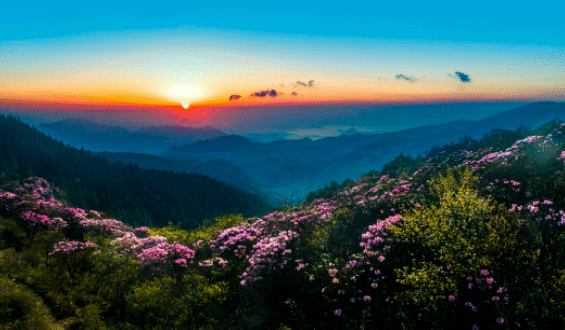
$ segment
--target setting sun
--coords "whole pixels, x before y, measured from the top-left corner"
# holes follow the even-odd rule
[[[189,104],[182,104],[182,106],[185,110],[186,109],[189,107]]]

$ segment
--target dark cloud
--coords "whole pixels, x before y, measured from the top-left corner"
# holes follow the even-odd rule
[[[241,95],[234,94],[229,97],[229,101],[234,101],[239,99],[240,97],[241,99]]]
[[[466,83],[471,82],[470,76],[466,74],[458,71],[457,72],[456,70],[455,75],[461,82]],[[450,77],[453,77],[453,75],[449,74]]]
[[[268,90],[257,92],[250,94],[250,96],[255,97],[253,96],[259,97],[263,97],[267,96],[276,97],[277,95],[277,94],[276,90],[272,89],[270,90]]]
[[[298,81],[295,83],[301,86],[308,87],[313,87],[314,81],[315,80],[311,80],[307,83],[301,82],[302,81]]]
[[[409,77],[403,74],[399,74],[394,77],[398,80],[403,79],[409,82],[413,82],[417,80],[413,77]]]
[[[296,92],[292,92],[291,95],[296,96],[298,95]]]

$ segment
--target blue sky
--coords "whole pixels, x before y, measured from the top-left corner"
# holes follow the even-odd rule
[[[561,11],[553,1],[540,1],[522,6],[518,2],[482,1],[454,2],[312,2],[296,1],[274,2],[122,2],[118,1],[78,2],[13,1],[2,5],[0,28],[0,106],[6,108],[34,107],[68,109],[74,104],[104,106],[165,106],[178,108],[170,118],[188,123],[197,122],[228,127],[246,122],[246,114],[258,112],[251,107],[262,106],[261,117],[275,127],[283,117],[274,105],[310,104],[321,113],[324,102],[485,102],[524,102],[540,100],[565,100],[565,26]],[[171,91],[201,89],[197,96],[172,95]],[[250,97],[254,93],[277,89],[277,97]],[[235,102],[228,101],[231,95],[241,95]],[[301,130],[303,126],[290,127],[286,118],[288,129]],[[313,81],[311,88],[298,84]]]
[[[298,34],[333,37],[354,37],[437,40],[509,43],[529,43],[562,46],[564,25],[562,15],[556,1],[539,1],[523,4],[513,1],[400,1],[342,2],[338,3],[297,1],[269,2],[175,1],[147,2],[95,1],[52,2],[42,1],[10,1],[2,4],[2,40],[14,40],[55,37],[97,31],[131,30],[176,27],[184,25],[251,31]]]

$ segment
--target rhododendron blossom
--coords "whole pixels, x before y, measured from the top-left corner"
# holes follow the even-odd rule
[[[85,250],[89,249],[93,251],[96,251],[98,247],[95,243],[89,241],[85,242],[74,241],[70,241],[67,239],[59,242],[55,244],[53,251],[48,255],[50,256],[60,254],[64,255],[69,254],[75,251],[81,250]]]

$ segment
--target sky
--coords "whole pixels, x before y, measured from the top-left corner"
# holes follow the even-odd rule
[[[361,114],[377,116],[392,105],[410,106],[428,104],[477,104],[481,110],[446,117],[432,108],[426,110],[438,123],[453,119],[472,119],[508,109],[514,104],[545,100],[565,101],[565,33],[565,24],[554,1],[540,1],[520,7],[516,1],[482,1],[468,2],[379,2],[330,4],[326,2],[173,2],[57,2],[14,1],[3,5],[0,29],[0,108],[49,120],[65,117],[87,117],[96,113],[99,122],[115,122],[118,117],[123,125],[140,126],[157,124],[210,125],[234,132],[309,131],[339,133],[351,126],[363,132],[387,129],[366,124]],[[406,117],[407,126],[418,126],[413,117]],[[358,120],[348,120],[353,112]]]

